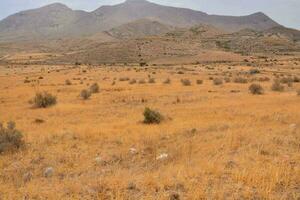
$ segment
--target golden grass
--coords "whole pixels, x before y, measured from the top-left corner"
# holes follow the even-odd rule
[[[82,70],[84,66],[73,69],[63,66],[58,72],[54,66],[31,66],[24,68],[0,69],[0,121],[14,120],[20,130],[24,132],[26,147],[18,152],[0,155],[0,199],[169,199],[174,192],[183,199],[300,199],[300,131],[300,100],[295,91],[300,87],[299,82],[283,93],[272,92],[270,88],[272,81],[259,83],[265,88],[265,94],[260,96],[251,95],[248,90],[249,84],[225,83],[216,87],[208,77],[222,77],[223,72],[235,73],[250,70],[245,66],[236,66],[229,70],[227,65],[217,65],[214,70],[210,70],[200,66],[187,66],[184,75],[176,74],[180,66],[166,67],[128,69],[124,67],[103,67],[87,69],[86,74]],[[47,91],[57,96],[58,104],[48,109],[34,109],[28,102],[39,91]],[[143,125],[143,111],[146,106],[159,110],[167,119],[160,125]],[[100,93],[94,95],[87,101],[81,100],[79,96],[81,90],[96,82],[100,84]],[[148,80],[149,73],[157,82],[153,84],[131,84],[127,81],[118,81],[122,76],[138,80],[143,79]],[[53,177],[47,178],[42,175],[47,167],[53,167],[54,171]],[[268,76],[272,78],[273,68],[264,68],[263,73],[254,76]],[[188,87],[182,86],[180,80],[185,78],[191,79],[192,85]],[[156,159],[160,154],[168,154],[166,159]],[[43,119],[46,123],[36,124],[35,119]],[[171,84],[162,84],[167,78],[171,78]],[[198,79],[205,81],[202,85],[195,84]],[[24,83],[25,77],[36,82]],[[71,80],[72,85],[64,85],[67,79]],[[43,80],[38,80],[38,76],[44,76]],[[231,90],[240,91],[232,94]],[[116,84],[112,85],[114,77]]]

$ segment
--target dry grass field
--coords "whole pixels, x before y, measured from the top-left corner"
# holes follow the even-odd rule
[[[17,127],[23,134],[24,146],[12,152],[3,152],[0,156],[0,199],[162,199],[287,199],[296,200],[300,199],[300,96],[296,94],[300,87],[295,77],[300,77],[300,62],[288,60],[274,62],[270,67],[267,63],[259,63],[259,73],[250,73],[253,68],[241,63],[231,63],[142,67],[138,66],[68,66],[59,65],[51,66],[18,65],[0,66],[0,119],[3,123],[14,121]],[[35,108],[29,103],[36,93],[46,91],[57,97],[57,104],[48,108]],[[146,107],[159,111],[165,117],[160,124],[145,124],[143,113]],[[87,100],[81,99],[80,92],[97,82],[100,87],[99,93],[95,93]],[[284,91],[279,92],[270,90],[274,79],[282,79],[286,77],[292,78],[294,82],[283,82]],[[252,95],[247,88],[254,83],[260,84],[264,90],[263,95]],[[182,83],[182,79],[190,80],[191,85]],[[221,84],[214,84],[216,78],[222,79]],[[165,82],[169,77],[170,83]]]

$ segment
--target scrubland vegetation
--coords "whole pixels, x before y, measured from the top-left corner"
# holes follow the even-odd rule
[[[203,64],[165,67],[159,65],[143,67],[138,65],[133,67],[115,66],[109,67],[80,65],[59,67],[55,66],[45,66],[1,68],[0,121],[7,122],[0,125],[0,199],[198,199],[299,199],[300,164],[299,166],[300,128],[299,97],[300,93],[299,72],[299,65],[290,67],[290,62],[284,68],[263,66],[258,69],[240,64]]]

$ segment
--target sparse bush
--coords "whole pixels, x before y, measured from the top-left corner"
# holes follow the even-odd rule
[[[55,105],[57,102],[56,97],[51,94],[47,92],[39,92],[39,94],[38,92],[33,100],[34,106],[38,108],[45,108]]]
[[[182,79],[181,82],[184,86],[191,86],[191,81],[188,79]]]
[[[124,81],[129,81],[131,79],[127,77],[122,77],[118,79],[120,80],[119,81],[123,82]]]
[[[203,80],[198,80],[195,82],[199,85],[203,84]]]
[[[214,80],[213,78],[213,84],[216,85],[222,85],[223,84],[223,80],[219,78],[215,78]]]
[[[282,85],[281,84],[278,80],[274,80],[276,81],[272,84],[271,89],[273,91],[282,92],[284,90],[284,86]]]
[[[145,84],[147,82],[143,79],[140,79],[139,82],[139,84]]]
[[[141,67],[146,66],[148,66],[146,62],[141,62],[140,65]]]
[[[260,72],[260,70],[256,69],[251,69],[250,68],[249,73],[253,75],[254,74],[259,74]]]
[[[225,77],[224,79],[226,83],[230,83],[231,81],[232,80],[228,77]]]
[[[166,84],[170,84],[171,82],[172,81],[168,78],[162,83]]]
[[[135,84],[137,82],[136,79],[131,79],[129,83],[130,84]]]
[[[85,89],[81,91],[80,95],[83,100],[86,100],[90,98],[91,96],[91,92]]]
[[[65,83],[67,85],[72,85],[72,82],[70,80],[66,80]]]
[[[300,77],[296,76],[292,79],[295,79],[293,80],[295,83],[299,83],[300,81]]]
[[[7,151],[11,151],[20,148],[24,143],[23,139],[22,141],[23,135],[21,131],[17,130],[14,122],[8,122],[7,125],[7,127],[4,127],[2,123],[0,123],[0,153],[6,152]]]
[[[100,89],[99,85],[97,84],[99,83],[95,83],[91,85],[89,89],[90,93],[99,93]]]
[[[246,78],[240,77],[236,77],[234,80],[235,83],[244,83],[242,84],[248,83],[248,80]]]
[[[155,83],[155,78],[149,78],[148,83]]]
[[[271,80],[270,79],[269,77],[260,77],[258,80],[258,81],[262,82],[266,82]]]
[[[295,81],[294,80],[294,79],[290,77],[284,77],[280,79],[280,83],[287,84]]]
[[[149,108],[145,108],[143,115],[144,115],[144,123],[149,124],[157,124],[161,123],[161,122],[163,119],[163,117],[158,111],[152,110]]]
[[[252,84],[249,86],[249,90],[252,94],[257,95],[259,95],[263,94],[263,89],[261,85],[257,84]]]

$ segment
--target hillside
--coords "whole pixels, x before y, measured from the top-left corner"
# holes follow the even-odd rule
[[[52,4],[41,8],[25,11],[9,16],[0,22],[0,41],[28,40],[44,38],[49,39],[67,37],[75,37],[90,36],[103,31],[108,31],[114,28],[139,20],[148,19],[170,26],[185,28],[194,26],[200,24],[204,24],[211,25],[226,31],[237,31],[246,28],[250,28],[256,30],[265,30],[279,25],[263,13],[257,13],[247,16],[236,17],[232,16],[209,15],[202,12],[189,9],[164,6],[153,3],[143,0],[127,0],[126,2],[112,6],[103,6],[91,12],[79,11],[75,11],[62,4],[58,3]]]
[[[113,37],[121,39],[130,38],[139,38],[149,36],[160,35],[165,34],[172,31],[177,28],[171,26],[165,25],[159,22],[150,20],[148,19],[142,19],[126,24],[122,25],[118,27],[112,29],[106,32],[107,33]]]

